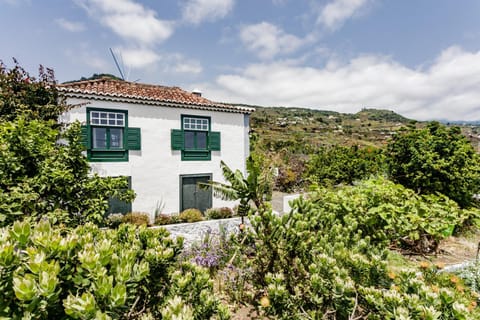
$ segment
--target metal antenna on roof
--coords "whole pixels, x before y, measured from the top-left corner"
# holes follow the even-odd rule
[[[120,67],[115,55],[112,49],[113,48],[109,48],[112,56],[114,60],[116,66],[121,76],[122,80],[125,80],[125,78],[121,68]]]

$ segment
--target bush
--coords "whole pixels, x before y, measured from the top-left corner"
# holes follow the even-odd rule
[[[123,222],[124,216],[123,214],[119,213],[114,213],[116,214],[111,214],[107,216],[106,221],[106,225],[111,228],[116,228]]]
[[[457,279],[449,280],[430,269],[423,269],[420,275],[414,270],[391,272],[386,265],[388,240],[377,239],[370,229],[369,220],[382,219],[371,214],[364,218],[362,202],[369,199],[352,197],[355,201],[346,198],[336,201],[324,197],[316,201],[295,200],[290,213],[280,216],[273,215],[271,210],[260,210],[259,214],[251,217],[252,230],[246,229],[240,249],[243,255],[238,261],[243,262],[243,269],[253,271],[250,290],[254,290],[255,301],[265,313],[276,319],[433,319],[479,319],[480,313],[475,307],[475,297]],[[361,206],[358,210],[355,204]]]
[[[176,215],[162,214],[158,214],[155,219],[154,224],[157,225],[166,225],[171,224],[178,223],[178,216]]]
[[[80,142],[80,123],[76,122],[66,131],[60,132],[58,128],[52,128],[55,123],[20,118],[15,121],[0,123],[0,226],[10,225],[21,217],[28,216],[38,221],[48,216],[53,221],[69,226],[74,226],[88,222],[102,224],[108,208],[108,199],[112,197],[129,202],[133,201],[134,195],[133,190],[123,191],[128,185],[126,177],[101,177],[95,174],[90,175],[90,165],[83,154],[84,148]],[[59,139],[63,139],[68,143],[58,144]]]
[[[133,224],[138,226],[142,226],[142,225],[146,226],[150,224],[150,218],[148,213],[138,212],[133,212],[126,214],[123,218],[123,222],[126,223]]]
[[[190,208],[185,210],[179,214],[179,220],[182,222],[190,222],[188,223],[202,221],[204,220],[204,218],[200,210],[194,208]]]
[[[224,207],[220,208],[211,208],[206,210],[206,214],[205,214],[207,219],[222,219],[229,218],[233,217],[234,213],[232,209],[228,207]]]
[[[369,147],[360,148],[358,147],[333,146],[331,147],[320,147],[308,162],[305,174],[306,179],[319,185],[353,184],[354,181],[363,179],[376,174],[382,173],[384,165],[383,157],[380,149]]]
[[[441,239],[446,237],[453,227],[461,228],[465,222],[477,217],[479,210],[463,210],[453,201],[441,194],[417,195],[414,191],[382,178],[364,180],[356,186],[348,186],[334,190],[328,189],[320,189],[315,193],[311,195],[321,213],[335,216],[335,220],[331,221],[331,228],[338,222],[355,225],[365,237],[369,237],[373,242],[380,242],[384,241],[389,244],[398,245],[416,252],[425,253],[435,252]]]
[[[416,129],[411,127],[399,132],[388,145],[386,155],[390,177],[395,181],[422,194],[432,194],[439,192],[454,200],[463,207],[467,207],[472,204],[474,195],[480,192],[480,156],[476,152],[472,145],[462,134],[460,128],[456,127],[448,128],[436,122],[431,122],[426,128]]]
[[[101,229],[91,224],[84,225],[71,230],[63,228],[53,228],[48,222],[44,221],[32,226],[27,222],[16,222],[12,227],[0,229],[0,318],[22,319],[26,316],[32,319],[130,319],[133,314],[136,318],[146,314],[155,319],[174,319],[184,310],[188,310],[193,319],[209,319],[216,314],[220,320],[228,317],[225,310],[213,293],[213,286],[207,271],[189,263],[178,264],[177,259],[182,249],[182,240],[173,241],[165,229],[151,229],[124,224],[117,229]]]
[[[85,149],[81,142],[81,127],[79,122],[70,125],[67,130],[63,130],[62,125],[58,123],[59,116],[72,107],[65,104],[59,97],[53,70],[40,68],[38,80],[30,75],[14,60],[16,64],[10,70],[0,60],[0,226],[10,225],[26,216],[38,221],[47,217],[53,222],[71,226],[92,222],[102,224],[108,208],[108,199],[112,197],[129,203],[135,198],[132,190],[122,192],[127,186],[127,179],[123,177],[100,177],[96,174],[91,174],[90,165],[84,154]]]

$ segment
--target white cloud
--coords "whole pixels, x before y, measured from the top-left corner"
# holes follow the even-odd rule
[[[81,64],[89,67],[94,69],[96,73],[101,73],[108,69],[110,66],[109,62],[99,56],[95,51],[89,44],[85,43],[81,43],[75,48],[70,48],[65,51],[66,56],[76,64]]]
[[[434,118],[461,119],[480,119],[480,52],[467,52],[455,46],[443,51],[431,66],[425,69],[413,69],[402,65],[386,57],[370,55],[358,57],[347,62],[328,63],[324,68],[316,68],[281,62],[250,65],[240,73],[222,75],[217,78],[216,83],[205,90],[214,100],[265,105],[308,107],[326,110],[334,110],[342,112],[357,112],[363,107],[371,107],[392,109],[406,116],[421,120]]]
[[[203,70],[202,66],[201,66],[200,62],[193,60],[186,60],[182,61],[182,60],[177,62],[174,66],[173,70],[176,74],[177,73],[200,74]]]
[[[140,69],[148,67],[154,64],[160,60],[162,57],[153,50],[146,48],[123,48],[119,49],[116,49],[115,52],[118,52],[126,68]]]
[[[80,32],[85,30],[85,26],[82,23],[78,22],[70,21],[63,18],[58,18],[60,19],[56,19],[55,21],[59,26],[68,31],[73,32]]]
[[[88,13],[121,37],[126,40],[132,40],[144,45],[150,45],[161,42],[170,37],[173,32],[173,22],[162,20],[157,18],[156,12],[147,8],[142,5],[131,0],[76,0],[74,1],[88,12]]]
[[[135,69],[148,69],[148,71],[154,70],[158,70],[165,73],[176,74],[185,74],[196,75],[202,72],[203,69],[199,61],[185,58],[182,54],[164,54],[158,53],[151,49],[147,48],[135,48],[131,47],[129,48],[116,48],[114,51],[126,70]]]
[[[327,4],[322,10],[318,18],[317,23],[321,23],[330,29],[334,29],[341,25],[348,19],[356,13],[370,1],[368,0],[334,0]]]
[[[182,10],[183,16],[183,20],[189,23],[196,24],[206,21],[212,21],[223,18],[233,9],[234,4],[234,0],[188,0]]]
[[[272,24],[265,22],[260,23],[243,27],[240,32],[240,38],[248,50],[254,53],[259,57],[263,59],[270,59],[279,54],[287,54],[293,52],[303,45],[306,41],[295,36],[284,32],[283,30]]]

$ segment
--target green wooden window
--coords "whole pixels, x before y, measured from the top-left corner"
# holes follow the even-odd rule
[[[87,154],[89,161],[98,162],[106,161],[110,162],[121,161],[128,161],[129,150],[141,150],[141,132],[140,128],[132,128],[128,127],[128,112],[121,110],[100,109],[92,108],[87,108],[87,126],[82,126],[81,139],[87,150]]]
[[[220,151],[221,145],[220,132],[214,132],[210,130],[211,126],[210,119],[209,117],[199,117],[184,115],[181,119],[182,124],[181,129],[172,129],[171,134],[171,146],[172,150],[181,150],[182,154],[182,160],[211,160],[211,151]]]

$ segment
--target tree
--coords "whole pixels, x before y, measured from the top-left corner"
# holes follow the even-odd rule
[[[53,70],[40,66],[38,79],[32,76],[20,66],[14,58],[15,66],[9,70],[0,59],[0,121],[11,121],[21,116],[25,119],[30,120],[53,120],[55,125],[59,115],[68,110],[69,106],[62,102],[59,98],[58,92],[56,89],[56,82]]]
[[[422,129],[418,129],[411,127],[407,128],[395,135],[387,147],[386,154],[389,174],[392,180],[416,191],[421,194],[426,194],[438,192],[444,194],[457,202],[463,207],[469,206],[473,200],[473,196],[480,191],[480,158],[473,147],[461,133],[460,128],[456,127],[448,128],[436,122],[432,122]]]
[[[307,163],[307,168],[305,174],[306,178],[311,181],[320,185],[353,184],[353,182],[367,177],[381,173],[384,169],[384,161],[381,150],[377,148],[369,147],[360,148],[356,146],[351,147],[343,146],[332,146],[330,147],[320,147]]]
[[[121,200],[132,201],[134,197],[133,191],[120,192],[128,186],[127,178],[105,178],[90,174],[89,164],[83,153],[84,148],[80,141],[80,123],[75,123],[68,128],[62,128],[57,121],[58,116],[69,107],[54,100],[58,97],[54,85],[53,72],[38,81],[31,77],[18,65],[8,71],[2,63],[0,70],[0,226],[9,225],[22,216],[30,216],[36,221],[47,216],[58,222],[70,225],[82,224],[89,221],[97,223],[101,222],[108,208],[109,197],[116,197]]]
[[[265,200],[270,200],[272,192],[272,171],[264,166],[262,166],[264,159],[257,155],[250,155],[247,159],[246,164],[248,177],[244,177],[243,173],[238,169],[234,171],[227,166],[222,160],[220,163],[223,175],[227,183],[212,181],[205,183],[199,183],[200,186],[207,189],[211,188],[215,197],[225,200],[240,200],[239,213],[242,217],[248,213],[251,208],[250,202],[253,202],[257,210],[263,206]]]

